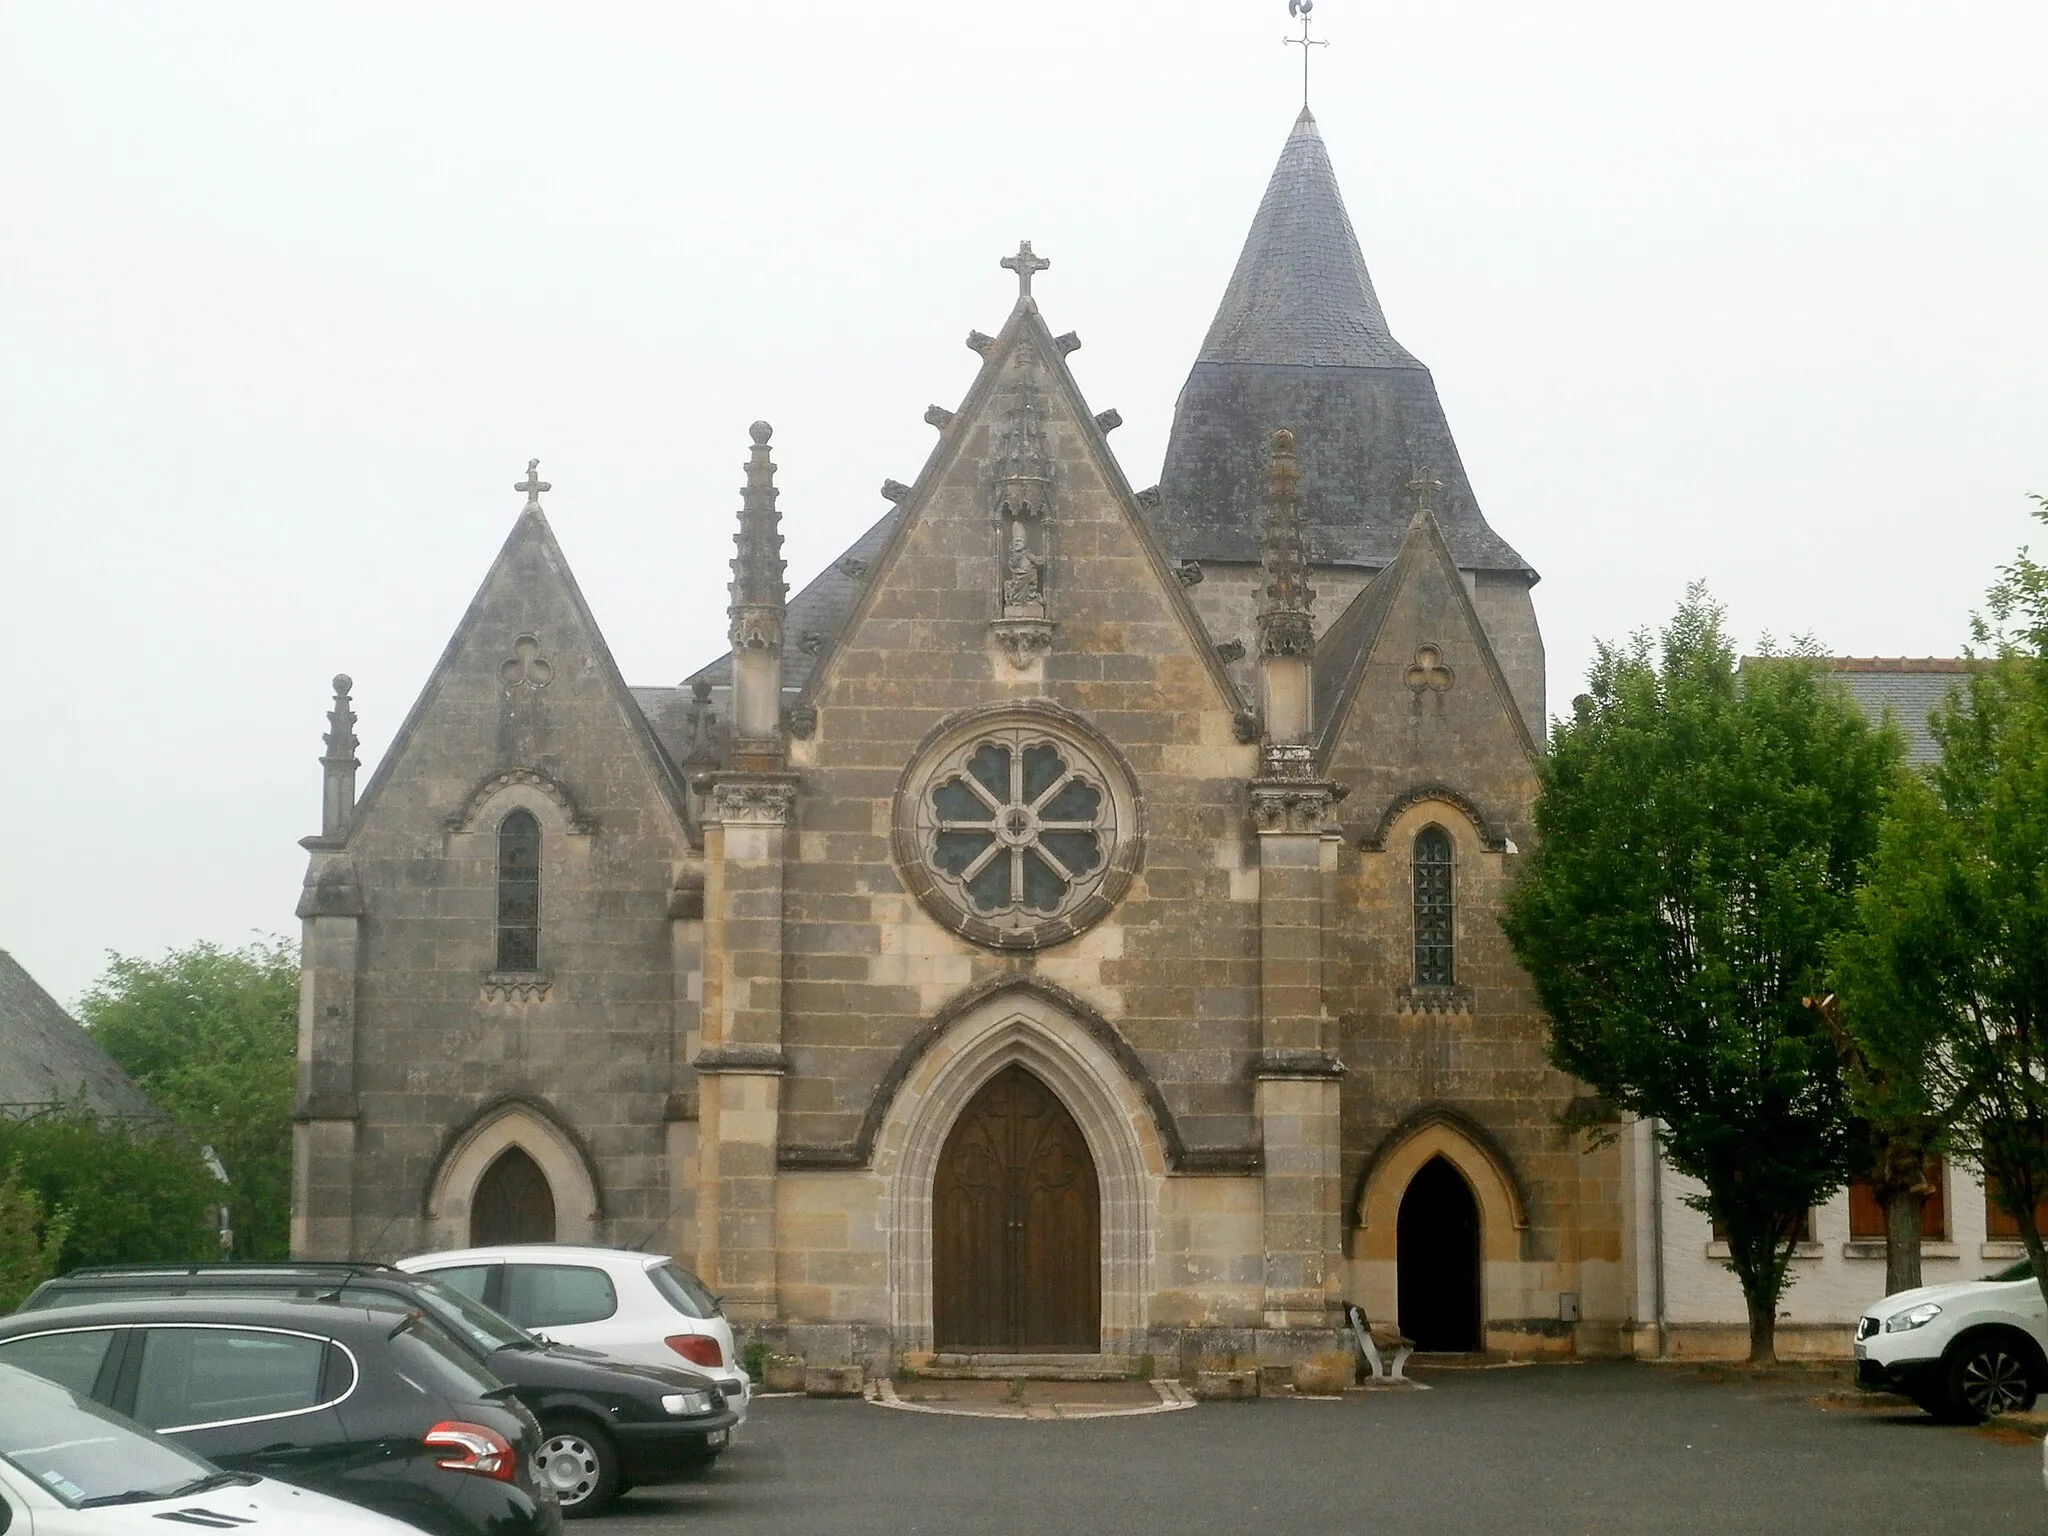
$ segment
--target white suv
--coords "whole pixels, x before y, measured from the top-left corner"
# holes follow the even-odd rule
[[[1994,1414],[2026,1411],[2048,1380],[2048,1305],[2028,1263],[2024,1261],[1985,1280],[1924,1287],[1886,1296],[1858,1320],[1854,1348],[1858,1386],[1903,1394],[1935,1416],[1972,1423]]]
[[[718,1303],[693,1274],[664,1255],[628,1250],[548,1244],[521,1244],[434,1252],[398,1259],[399,1269],[429,1274],[527,1328],[559,1343],[587,1349],[619,1362],[674,1366],[680,1361],[717,1379],[740,1422],[745,1420],[752,1382],[736,1358],[733,1332]]]

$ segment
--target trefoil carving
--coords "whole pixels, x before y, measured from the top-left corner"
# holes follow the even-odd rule
[[[493,971],[485,973],[481,979],[480,991],[481,1001],[504,1003],[512,1002],[527,1003],[546,1001],[552,988],[552,977],[540,973]]]

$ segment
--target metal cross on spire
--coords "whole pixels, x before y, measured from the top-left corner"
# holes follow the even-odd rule
[[[1030,298],[1032,278],[1035,273],[1050,268],[1050,260],[1038,256],[1033,252],[1031,240],[1021,240],[1018,251],[1014,256],[1001,258],[998,265],[1015,273],[1020,283],[1020,298]]]
[[[1313,39],[1310,35],[1311,13],[1314,7],[1314,0],[1288,0],[1289,13],[1300,20],[1302,30],[1301,37],[1283,37],[1283,43],[1303,47],[1303,100],[1304,110],[1308,105],[1310,48],[1318,46],[1329,46],[1327,39]]]
[[[513,490],[527,494],[526,511],[540,511],[539,494],[552,489],[551,484],[540,480],[538,474],[538,465],[539,461],[536,457],[528,462],[526,479],[514,485]]]

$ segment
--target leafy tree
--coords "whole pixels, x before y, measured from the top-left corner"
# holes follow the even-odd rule
[[[1949,1118],[1928,1094],[1923,1062],[1911,1057],[1876,1050],[1841,1022],[1839,997],[1834,993],[1810,1001],[1820,1011],[1841,1054],[1847,1089],[1862,1132],[1862,1149],[1857,1156],[1885,1218],[1886,1295],[1921,1286],[1922,1204],[1934,1189],[1928,1178],[1930,1158],[1949,1149]],[[1834,952],[1836,972],[1862,970],[1857,947],[1865,941],[1865,929],[1854,923],[1838,935]],[[1871,875],[1858,893],[1859,922],[1868,901],[1885,902],[1886,879],[1881,873]],[[1872,869],[1885,870],[1892,823],[1887,821]]]
[[[70,1213],[60,1208],[50,1212],[23,1179],[19,1166],[10,1166],[0,1180],[0,1312],[12,1311],[35,1286],[54,1275],[70,1222]]]
[[[229,1177],[225,1196],[233,1215],[235,1257],[256,1259],[288,1255],[291,1176],[291,1113],[295,1070],[298,961],[294,946],[278,940],[228,951],[204,942],[148,961],[111,954],[106,974],[81,1002],[80,1011],[100,1044],[173,1119],[214,1151]]]
[[[1881,1108],[1946,1123],[1954,1149],[1972,1158],[1994,1179],[2048,1298],[2048,1259],[2035,1210],[2048,1191],[2048,570],[2022,549],[1989,594],[1990,618],[1974,621],[1976,646],[1987,653],[1957,702],[1930,721],[1942,752],[1930,774],[1893,798],[1856,922],[1839,947],[1836,975],[1845,1026],[1887,1077]],[[2037,497],[2039,516],[2048,521],[2048,501]]]
[[[1822,1022],[1801,1000],[1823,990],[1826,943],[1848,917],[1860,867],[1874,845],[1883,793],[1895,773],[1900,745],[1819,674],[1807,651],[1739,669],[1720,607],[1695,585],[1659,639],[1640,632],[1625,646],[1600,646],[1587,693],[1555,728],[1534,817],[1539,838],[1510,893],[1503,925],[1551,1018],[1551,1059],[1630,1112],[1651,1120],[1670,1164],[1707,1187],[1694,1203],[1721,1221],[1749,1312],[1751,1361],[1774,1360],[1775,1311],[1806,1211],[1843,1183],[1853,1167],[1854,1136],[1835,1049]]]
[[[69,1219],[56,1255],[60,1271],[87,1264],[205,1259],[218,1252],[208,1210],[220,1199],[219,1187],[201,1161],[197,1142],[183,1129],[100,1120],[81,1110],[48,1113],[25,1121],[0,1119],[0,1165],[14,1169],[23,1188],[33,1192],[44,1212],[64,1211]]]

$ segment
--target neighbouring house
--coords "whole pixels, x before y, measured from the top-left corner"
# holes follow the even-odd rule
[[[10,954],[0,950],[0,1114],[18,1118],[77,1105],[97,1116],[157,1121],[165,1116],[94,1040]]]

